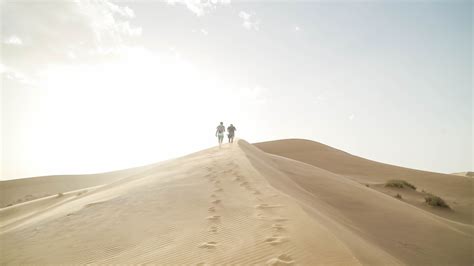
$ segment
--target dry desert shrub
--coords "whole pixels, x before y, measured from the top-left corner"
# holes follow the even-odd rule
[[[432,194],[428,193],[425,197],[425,202],[432,206],[438,207],[449,208],[450,208],[448,204],[441,198]]]
[[[416,187],[413,185],[404,180],[388,180],[385,185],[385,187],[405,188],[406,187],[410,188],[411,189],[416,190]]]

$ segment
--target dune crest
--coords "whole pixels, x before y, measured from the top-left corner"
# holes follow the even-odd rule
[[[454,211],[450,212],[429,207],[423,204],[424,198],[421,194],[417,197],[408,191],[404,190],[396,190],[378,189],[382,192],[394,196],[399,193],[402,197],[416,207],[454,221],[460,222],[465,224],[474,225],[473,215],[474,205],[474,179],[464,174],[458,176],[424,171],[391,165],[365,159],[314,141],[299,139],[286,139],[253,144],[258,148],[267,153],[302,162],[355,181],[368,187],[377,189],[384,186],[387,181],[395,179],[407,181],[417,187],[417,191],[436,195],[447,201]]]
[[[2,263],[21,263],[50,264],[55,263],[94,264],[139,264],[146,263],[198,265],[232,264],[291,265],[349,265],[372,264],[381,265],[410,264],[472,264],[473,225],[454,222],[418,208],[363,185],[348,177],[305,163],[267,153],[242,140],[232,144],[205,150],[177,159],[134,170],[133,174],[122,173],[122,177],[106,184],[89,188],[84,193],[72,192],[24,203],[1,209],[0,235],[2,242]]]

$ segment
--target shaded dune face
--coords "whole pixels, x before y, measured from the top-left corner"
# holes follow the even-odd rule
[[[337,174],[353,178],[357,180],[368,182],[384,182],[391,179],[403,179],[418,184],[435,193],[444,194],[441,196],[461,196],[472,197],[472,190],[473,180],[466,177],[443,174],[417,170],[376,162],[352,155],[348,153],[317,142],[299,139],[291,139],[257,143],[253,145],[267,153],[273,154],[300,161]]]
[[[337,171],[346,171],[358,163],[361,168],[363,163],[376,165],[372,168],[382,167],[393,174],[399,171],[398,175],[405,175],[410,182],[419,181],[431,174],[438,180],[452,176],[431,173],[382,164],[359,158],[314,142],[315,149],[311,149],[312,142],[300,140],[283,141],[272,143],[257,144],[256,147],[269,148],[274,153],[279,153],[280,156],[270,155],[262,156],[262,151],[252,146],[244,146],[253,165],[262,173],[270,173],[267,179],[273,186],[297,200],[306,207],[306,211],[311,214],[344,241],[364,264],[384,264],[385,257],[380,261],[374,260],[371,248],[358,248],[366,245],[390,255],[405,264],[426,265],[442,265],[455,264],[468,265],[473,262],[473,242],[472,209],[461,209],[461,215],[467,216],[466,223],[450,220],[437,214],[417,207],[388,195],[358,182],[375,181],[369,176],[366,181],[361,174],[356,178],[334,173],[310,164],[283,157],[284,152],[288,152],[291,156],[315,163],[318,159],[303,157],[321,156],[325,155],[339,159],[338,164],[325,165],[322,159],[323,166]],[[433,185],[438,193],[444,194],[443,187],[450,183],[449,191],[459,190],[460,196],[450,198],[460,202],[464,200],[472,202],[474,195],[465,192],[464,182],[472,186],[466,178],[452,183],[448,179],[440,181],[441,185]],[[303,145],[301,154],[292,144]],[[409,179],[409,173],[415,173],[414,179]],[[410,190],[399,193],[417,193]],[[385,181],[383,175],[378,182]],[[418,186],[423,186],[424,182],[418,182]],[[422,178],[415,175],[421,172]],[[354,157],[357,162],[350,162]],[[450,212],[460,211],[455,208]],[[345,167],[344,162],[350,165]]]
[[[432,212],[449,219],[472,225],[474,224],[472,213],[474,206],[474,179],[466,176],[459,176],[429,172],[412,169],[376,162],[352,155],[348,153],[317,142],[300,139],[291,139],[287,140],[278,140],[253,144],[258,148],[267,153],[299,161],[347,178],[376,189],[384,185],[387,181],[395,179],[405,180],[416,186],[419,192],[431,193],[440,197],[447,201],[454,211],[450,212],[431,208],[426,208],[423,203],[424,199],[423,194],[416,198],[411,195],[410,190],[382,190],[393,196],[399,193],[406,198],[418,207],[422,208],[426,211]]]
[[[89,178],[81,184],[82,176],[74,176],[74,188],[57,195],[42,198],[1,209],[0,235],[2,243],[2,264],[32,263],[39,264],[63,263],[132,264],[153,263],[167,265],[257,264],[262,265],[358,265],[362,264],[385,265],[411,264],[418,265],[472,265],[473,225],[450,220],[361,184],[365,175],[347,176],[335,171],[276,154],[282,147],[281,143],[252,145],[242,140],[229,145],[208,149],[177,159],[139,168],[96,175],[107,182],[91,187]],[[322,145],[319,150],[327,153],[343,153],[335,156],[352,156]],[[292,149],[292,153],[298,153],[298,147],[308,153],[308,143],[299,146],[285,145]],[[382,182],[369,173],[370,182]],[[36,181],[32,178],[26,185],[31,189]],[[472,200],[472,195],[461,194],[463,199]],[[58,184],[57,189],[66,187]]]

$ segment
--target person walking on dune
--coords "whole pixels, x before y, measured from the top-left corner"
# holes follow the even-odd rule
[[[216,129],[216,134],[215,132],[216,137],[218,137],[219,146],[221,146],[224,136],[225,128],[222,121],[221,123],[220,121],[220,123]]]
[[[233,143],[234,138],[236,129],[233,125],[234,124],[230,124],[230,125],[227,129],[228,135],[228,139],[229,143]]]

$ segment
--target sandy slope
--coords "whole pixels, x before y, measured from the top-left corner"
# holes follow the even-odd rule
[[[351,179],[308,164],[277,156],[262,156],[261,151],[255,148],[250,158],[256,167],[263,173],[269,173],[268,181],[278,189],[285,192],[305,206],[308,213],[312,213],[315,218],[320,221],[349,246],[359,260],[364,264],[382,265],[397,261],[404,264],[419,265],[471,265],[474,261],[473,254],[474,226],[448,220],[415,207],[360,184]],[[249,151],[254,147],[248,146]],[[379,253],[378,257],[373,255]]]
[[[452,175],[464,176],[469,177],[474,177],[474,172],[473,172],[467,171],[469,172],[462,172],[456,173],[452,173]]]
[[[473,225],[474,195],[474,179],[464,176],[459,176],[429,172],[395,166],[381,163],[361,158],[320,143],[312,141],[299,139],[289,139],[258,143],[254,145],[265,152],[300,161],[351,179],[363,184],[376,185],[384,184],[387,180],[394,179],[402,179],[411,183],[417,187],[419,191],[425,191],[441,197],[448,202],[453,211],[428,208],[420,203],[424,201],[423,196],[419,195],[417,199],[417,206],[429,211],[450,219]],[[391,194],[401,193],[404,196],[409,196],[409,191],[392,191]]]
[[[318,221],[314,219],[292,199],[270,186],[264,177],[252,167],[241,148],[236,143],[232,146],[210,149],[154,167],[136,175],[83,194],[45,199],[43,201],[58,201],[53,206],[49,204],[28,219],[16,220],[13,213],[2,225],[2,263],[128,263],[193,264],[203,263],[218,264],[239,263],[246,264],[263,263],[276,264],[359,264],[349,249]],[[2,209],[2,221],[4,212],[27,205]],[[16,215],[21,216],[23,211],[17,210]]]
[[[100,174],[80,175],[66,175],[46,176],[0,181],[0,190],[2,193],[0,199],[0,207],[4,207],[48,196],[55,195],[69,191],[107,184],[123,178],[129,177],[146,169],[151,166],[143,166],[145,167],[140,167]]]
[[[143,168],[134,174],[106,185],[68,193],[60,197],[53,196],[1,209],[0,235],[2,247],[1,263],[96,263],[100,264],[113,263],[199,264],[342,265],[370,264],[377,265],[408,264],[472,265],[473,226],[443,218],[364,186],[347,177],[301,162],[265,153],[244,141],[232,144],[206,150],[177,159]]]

